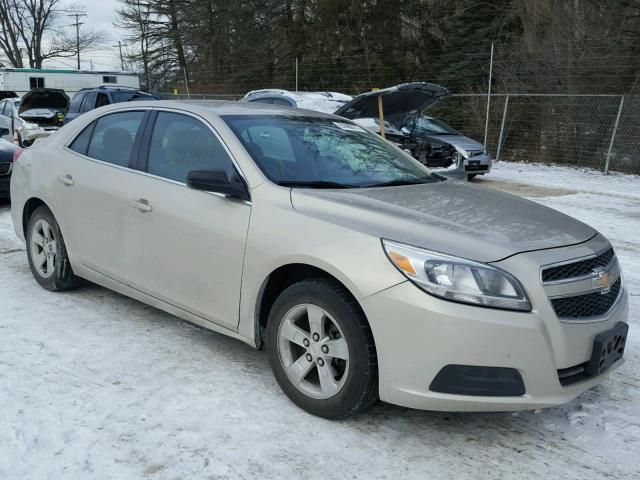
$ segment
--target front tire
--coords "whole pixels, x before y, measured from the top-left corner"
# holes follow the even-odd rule
[[[331,419],[343,418],[361,411],[378,399],[378,375],[376,350],[370,328],[357,302],[339,285],[327,279],[317,278],[302,281],[289,287],[280,294],[271,309],[267,325],[266,346],[272,370],[282,390],[297,406],[312,414]]]
[[[50,210],[44,206],[39,206],[30,216],[26,231],[27,255],[32,274],[38,283],[44,288],[51,291],[62,291],[75,287],[77,283],[77,278],[73,273],[68,257],[66,247],[58,224]]]

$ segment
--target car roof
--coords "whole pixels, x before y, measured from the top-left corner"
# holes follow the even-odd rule
[[[353,97],[341,93],[328,91],[292,91],[280,89],[262,89],[250,91],[246,94],[244,99],[254,98],[266,96],[282,96],[296,101],[305,100],[324,100],[345,101],[350,101]]]
[[[316,111],[275,105],[221,100],[190,100],[139,100],[135,102],[135,107],[163,107],[172,108],[194,112],[209,113],[219,116],[248,116],[263,115],[296,116],[323,118],[340,118],[333,115]],[[114,104],[101,108],[113,111],[132,108],[132,104],[128,102]]]

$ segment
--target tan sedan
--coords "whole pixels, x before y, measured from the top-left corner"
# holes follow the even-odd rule
[[[609,242],[592,227],[527,200],[442,178],[376,135],[350,121],[330,115],[288,108],[229,103],[140,102],[108,106],[89,112],[45,140],[39,140],[16,160],[11,181],[12,215],[17,235],[25,241],[33,277],[47,290],[67,290],[81,277],[267,351],[276,379],[291,401],[314,414],[336,419],[360,411],[378,399],[409,407],[439,410],[512,410],[544,407],[566,402],[598,383],[622,361],[627,329],[627,297],[616,256]]]

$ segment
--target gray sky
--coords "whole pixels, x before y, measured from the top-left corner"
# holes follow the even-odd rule
[[[112,45],[116,45],[121,33],[113,27],[112,23],[115,19],[115,10],[117,6],[117,0],[84,0],[78,4],[82,4],[86,9],[88,15],[80,20],[86,24],[82,27],[88,27],[98,30],[104,31],[107,37],[104,46],[101,50],[83,54],[81,52],[81,69],[90,69],[91,65],[90,58],[92,61],[94,70],[120,70],[120,64],[118,51],[117,47],[112,47]],[[75,68],[76,64],[76,59],[74,57],[48,62],[48,66],[59,68],[63,68],[68,67]],[[68,23],[71,23],[71,18]],[[67,27],[71,29],[74,27]]]

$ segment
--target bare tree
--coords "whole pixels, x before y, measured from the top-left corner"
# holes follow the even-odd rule
[[[103,41],[103,33],[90,30],[83,30],[77,39],[75,34],[67,31],[62,23],[66,14],[72,10],[66,10],[63,0],[0,0],[0,25],[3,29],[0,33],[0,48],[11,65],[17,68],[23,67],[25,55],[31,68],[42,68],[43,62],[50,59],[76,56],[78,45],[83,50],[96,46]],[[74,11],[83,11],[76,7]]]

